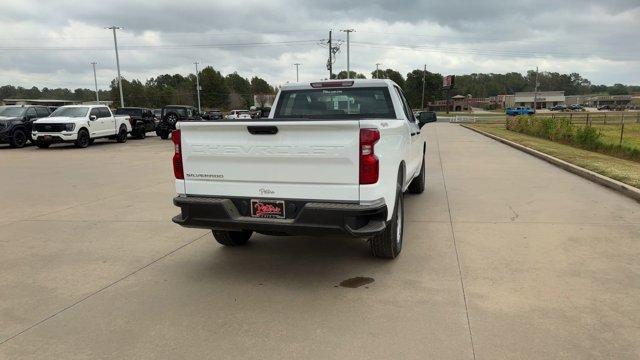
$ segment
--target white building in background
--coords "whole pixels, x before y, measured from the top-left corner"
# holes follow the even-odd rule
[[[518,107],[528,107],[533,108],[535,103],[537,104],[536,108],[541,109],[550,108],[557,105],[566,105],[564,91],[540,91],[538,92],[516,92],[513,98],[513,106]]]

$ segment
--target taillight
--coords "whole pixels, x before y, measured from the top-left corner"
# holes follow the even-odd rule
[[[173,131],[171,136],[174,147],[173,166],[174,174],[176,179],[184,179],[184,175],[182,158],[181,153],[181,133],[179,129]]]
[[[380,132],[376,129],[363,128],[365,129],[360,129],[360,163],[359,184],[373,184],[378,181],[379,173],[379,161],[374,151],[374,145],[380,138]]]

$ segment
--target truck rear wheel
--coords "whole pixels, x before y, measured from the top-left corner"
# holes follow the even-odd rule
[[[415,194],[420,194],[424,192],[425,186],[425,164],[424,153],[422,159],[422,164],[421,168],[420,173],[417,177],[413,179],[408,188],[408,192]]]
[[[159,131],[158,134],[159,135],[161,139],[165,140],[169,138],[169,133],[166,131]]]
[[[128,135],[127,130],[125,125],[121,125],[119,129],[119,131],[116,137],[116,141],[119,143],[125,143],[127,140]]]
[[[386,259],[393,259],[399,255],[402,249],[404,229],[404,213],[403,192],[399,183],[396,198],[396,203],[394,207],[394,214],[392,218],[387,224],[387,226],[383,232],[375,236],[370,239],[370,248],[373,256]]]
[[[223,245],[228,246],[241,246],[246,244],[251,236],[253,232],[248,230],[235,231],[212,230],[212,233],[217,242]]]

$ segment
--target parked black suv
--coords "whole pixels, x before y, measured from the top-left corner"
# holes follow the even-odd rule
[[[115,115],[129,115],[132,128],[131,135],[135,138],[140,139],[144,139],[146,136],[146,132],[152,132],[156,130],[156,126],[155,117],[150,109],[137,107],[124,107],[116,110]]]
[[[207,111],[202,115],[202,117],[203,119],[208,120],[219,120],[223,118],[222,112],[219,110],[213,109],[215,110]]]
[[[50,110],[44,106],[19,105],[9,106],[0,107],[0,143],[9,143],[11,147],[20,148],[24,146],[28,141],[32,141],[31,137],[32,123],[39,118],[50,116]]]
[[[156,128],[156,134],[163,139],[167,139],[172,131],[175,130],[175,126],[178,121],[183,121],[202,120],[202,118],[195,107],[191,106],[175,105],[169,105],[162,108],[161,119]]]

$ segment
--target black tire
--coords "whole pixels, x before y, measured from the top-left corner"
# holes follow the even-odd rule
[[[38,139],[35,143],[38,148],[48,148],[51,144],[50,142],[46,142],[42,140]]]
[[[426,179],[425,178],[425,160],[424,155],[423,153],[422,162],[420,173],[417,177],[413,179],[408,188],[408,192],[415,194],[420,194],[424,192],[425,188]]]
[[[167,140],[169,137],[169,133],[165,131],[160,131],[159,134],[160,138],[164,140]]]
[[[89,146],[91,141],[89,133],[86,129],[80,129],[78,133],[78,135],[77,139],[74,143],[76,147],[81,148],[85,148]]]
[[[21,129],[16,129],[9,140],[9,143],[12,148],[20,148],[24,147],[28,139],[28,138],[25,132]]]
[[[119,143],[124,143],[127,141],[128,133],[125,125],[121,125],[119,129],[119,131],[116,137],[116,141]]]
[[[89,141],[89,145],[92,145],[95,141],[95,139],[90,139]]]
[[[141,140],[146,138],[146,133],[145,129],[140,129],[136,132],[135,137],[136,139],[140,139]]]
[[[404,227],[404,207],[403,194],[400,181],[397,188],[396,202],[394,208],[394,214],[392,218],[387,224],[387,226],[383,232],[371,238],[369,242],[372,255],[377,258],[392,259],[396,258],[401,252],[403,243]]]
[[[178,120],[178,115],[175,113],[168,113],[165,118],[169,124],[171,124],[172,126],[176,126],[175,125]]]
[[[217,242],[223,245],[228,246],[241,246],[246,244],[250,238],[253,232],[248,230],[236,231],[232,231],[212,230],[212,233]]]

